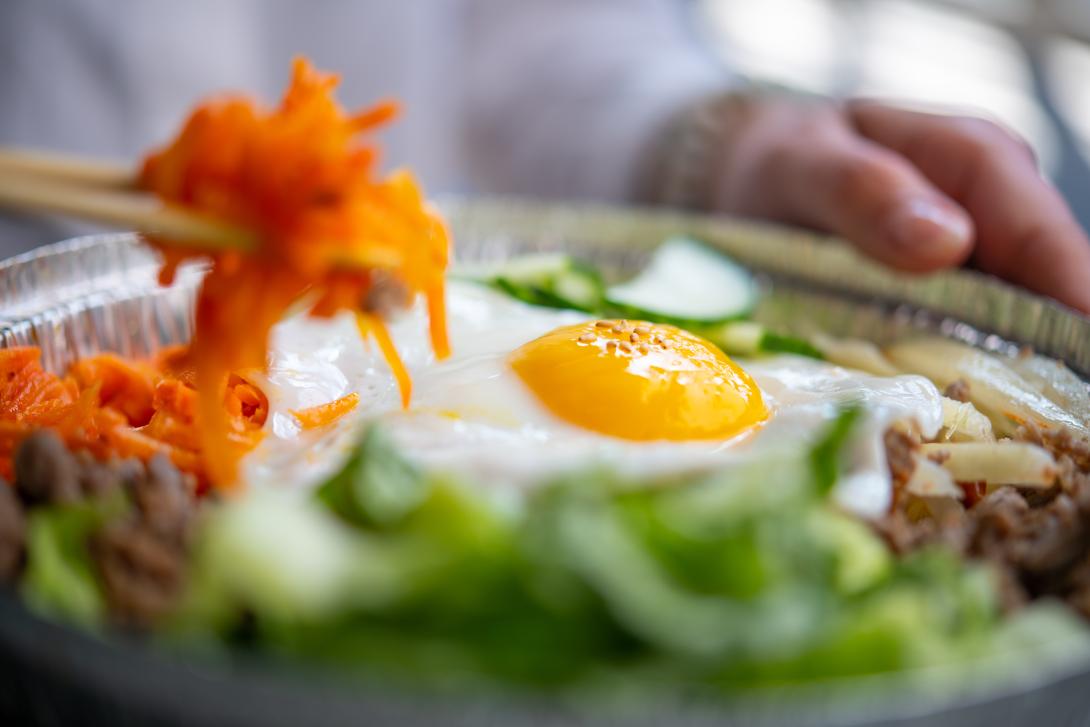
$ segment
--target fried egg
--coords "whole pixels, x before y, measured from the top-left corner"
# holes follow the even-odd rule
[[[270,402],[269,432],[262,444],[244,460],[243,478],[253,487],[308,487],[332,471],[350,448],[360,425],[378,420],[406,456],[422,466],[452,472],[488,487],[531,487],[569,470],[597,464],[629,474],[665,474],[737,466],[756,457],[810,446],[845,403],[862,405],[864,420],[849,456],[848,469],[833,495],[840,505],[867,517],[886,512],[892,496],[882,440],[885,429],[895,421],[912,422],[926,437],[936,434],[942,422],[941,395],[927,379],[915,376],[877,377],[790,354],[736,362],[699,336],[674,327],[636,321],[596,320],[581,312],[532,307],[475,284],[451,281],[446,296],[453,356],[437,362],[428,343],[425,311],[415,308],[389,327],[414,383],[411,406],[402,408],[396,383],[377,348],[361,341],[350,317],[321,321],[301,316],[285,320],[274,329],[267,376],[262,383]],[[354,391],[361,397],[355,413],[323,430],[302,431],[290,411],[326,402]]]

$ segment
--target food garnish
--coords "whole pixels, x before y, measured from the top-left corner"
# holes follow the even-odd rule
[[[194,474],[201,485],[208,479],[201,454],[202,443],[197,418],[198,392],[194,389],[195,371],[180,364],[179,349],[168,349],[153,361],[130,361],[108,353],[78,360],[63,377],[42,369],[41,352],[36,346],[0,349],[0,475],[9,480],[13,477],[12,455],[19,443],[38,429],[53,429],[70,449],[88,451],[101,460],[133,458],[145,461],[164,453],[180,470]],[[227,445],[237,457],[253,448],[260,440],[269,405],[260,388],[236,373],[231,373],[220,392],[219,415],[225,423]]]
[[[228,375],[233,371],[264,368],[270,328],[303,296],[309,296],[311,314],[328,317],[345,310],[367,314],[361,327],[377,339],[393,370],[403,370],[379,316],[369,314],[365,302],[377,279],[391,276],[411,294],[427,297],[432,347],[440,359],[448,353],[443,293],[449,238],[441,219],[427,204],[413,175],[403,170],[384,175],[378,170],[378,147],[364,136],[394,118],[398,107],[390,102],[348,114],[332,98],[338,78],[317,72],[306,60],[296,59],[289,89],[276,109],[266,109],[243,97],[230,97],[204,103],[193,112],[174,141],[145,159],[140,184],[167,202],[258,232],[257,250],[211,252],[198,244],[189,249],[153,240],[165,257],[160,280],[169,284],[179,264],[191,260],[212,262],[196,300],[196,332],[191,346],[198,396],[199,438],[209,477],[217,486],[230,487],[236,478],[237,450],[230,445],[231,428],[221,406]],[[408,400],[408,376],[402,376],[403,398]]]
[[[334,423],[356,408],[359,402],[359,394],[352,392],[346,395],[328,403],[293,411],[292,413],[303,429],[312,429],[329,425]]]

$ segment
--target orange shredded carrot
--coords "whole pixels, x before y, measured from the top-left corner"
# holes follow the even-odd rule
[[[4,372],[4,385],[0,392],[0,419],[34,424],[40,421],[51,422],[78,399],[78,392],[75,387],[42,369],[40,362],[40,350],[35,347],[21,347],[0,351],[0,371]]]
[[[398,385],[401,397],[402,407],[408,407],[412,392],[412,383],[410,375],[404,365],[382,320],[377,316],[359,312],[356,316],[357,326],[362,338],[366,339],[368,335],[373,336]]]
[[[103,354],[79,360],[70,367],[69,374],[82,389],[88,388],[96,382],[100,384],[100,404],[117,409],[125,415],[131,424],[140,427],[149,421],[153,413],[152,404],[154,392],[154,372],[150,364],[127,361],[113,354]]]
[[[85,449],[103,460],[112,457],[148,459],[158,453],[167,454],[178,467],[197,476],[199,482],[208,482],[198,421],[199,396],[187,374],[188,352],[177,348],[163,353],[154,361],[130,361],[108,353],[76,361],[65,378],[42,369],[37,347],[0,348],[0,475],[11,480],[13,473],[12,457],[20,441],[39,428],[50,428],[57,432],[71,449]],[[258,386],[238,372],[228,375],[221,407],[227,427],[225,444],[236,459],[260,442],[268,412],[268,399]]]
[[[313,429],[334,423],[356,408],[359,402],[358,393],[352,392],[344,396],[327,403],[298,410],[291,410],[293,415],[304,429]]]
[[[338,77],[319,73],[304,59],[295,60],[291,83],[278,107],[265,110],[247,98],[231,97],[202,104],[193,112],[174,141],[145,159],[140,183],[164,200],[257,231],[261,245],[257,254],[214,253],[155,243],[166,255],[160,279],[171,280],[178,265],[191,258],[211,259],[212,266],[197,297],[195,334],[188,362],[198,394],[196,416],[206,470],[214,484],[225,488],[235,481],[238,451],[231,440],[240,434],[228,415],[247,408],[240,389],[235,403],[227,381],[229,372],[264,367],[270,329],[305,291],[317,294],[312,314],[328,317],[342,310],[359,310],[373,282],[369,270],[380,269],[396,277],[412,293],[427,297],[432,345],[440,358],[449,352],[443,304],[444,275],[449,249],[449,235],[441,219],[427,204],[415,179],[407,171],[379,174],[377,145],[360,137],[394,118],[398,105],[388,102],[349,115],[332,97]],[[376,340],[397,377],[405,405],[409,399],[409,378],[382,323],[373,317],[365,328]]]
[[[434,283],[427,293],[427,301],[429,316],[429,330],[432,347],[437,357],[441,360],[450,356],[450,347],[446,323],[445,296],[443,282],[441,278],[437,283]]]
[[[38,361],[40,357],[40,351],[37,347],[27,346],[13,347],[0,350],[0,377],[10,381],[13,376],[27,365]]]

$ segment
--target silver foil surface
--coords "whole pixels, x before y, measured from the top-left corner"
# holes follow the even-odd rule
[[[604,206],[580,206],[495,200],[446,200],[441,206],[454,232],[456,260],[489,260],[529,251],[564,250],[592,260],[617,279],[638,269],[654,246],[671,235],[691,235],[719,247],[759,273],[766,289],[756,318],[778,328],[802,334],[817,330],[883,342],[920,330],[937,331],[991,350],[1012,352],[1023,345],[1062,360],[1084,376],[1090,373],[1090,319],[1048,300],[971,271],[951,271],[925,277],[896,273],[867,260],[846,245],[808,233],[721,217]],[[40,345],[47,368],[61,371],[77,357],[106,350],[132,356],[147,355],[166,344],[185,341],[192,331],[191,304],[202,273],[199,267],[182,268],[174,286],[165,289],[157,283],[158,257],[130,233],[79,238],[49,246],[0,263],[0,346]]]

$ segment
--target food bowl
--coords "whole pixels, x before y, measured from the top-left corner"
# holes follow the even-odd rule
[[[1090,709],[1090,655],[963,688],[946,686],[941,672],[826,684],[723,701],[676,701],[649,708],[473,693],[453,696],[390,689],[340,675],[264,660],[203,653],[182,656],[123,635],[83,633],[42,619],[25,608],[12,592],[0,593],[0,712],[9,723],[74,724],[285,725],[308,724],[664,724],[1061,724],[1078,720]],[[456,240],[456,258],[472,261],[494,260],[525,252],[567,250],[589,259],[616,276],[639,269],[656,243],[673,234],[687,234],[718,246],[758,273],[766,290],[755,318],[781,330],[803,334],[818,331],[885,342],[919,330],[935,332],[996,352],[1013,353],[1023,346],[1062,360],[1083,377],[1090,373],[1090,321],[1058,305],[973,272],[952,272],[921,278],[895,274],[863,259],[845,246],[808,234],[714,217],[610,207],[580,207],[498,200],[450,201],[443,205]],[[171,289],[157,286],[157,257],[130,234],[82,237],[0,263],[0,345],[38,345],[47,367],[60,372],[76,358],[106,350],[136,357],[189,338],[191,304],[202,270],[185,268]]]

